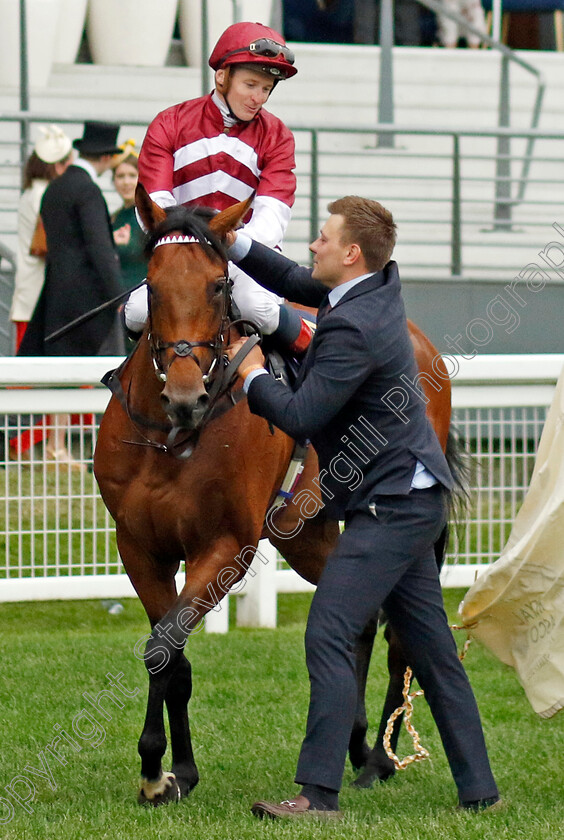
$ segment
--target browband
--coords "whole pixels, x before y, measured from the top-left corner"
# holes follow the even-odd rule
[[[171,244],[201,244],[201,241],[197,237],[186,235],[167,235],[156,242],[154,249],[162,245]],[[204,241],[208,244],[212,244],[206,240]]]

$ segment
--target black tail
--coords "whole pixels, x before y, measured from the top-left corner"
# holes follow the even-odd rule
[[[444,529],[435,545],[435,556],[438,568],[442,568],[448,547],[450,531],[451,527],[459,528],[466,516],[470,500],[470,491],[471,465],[470,458],[456,430],[451,426],[448,436],[445,455],[454,481],[454,489],[449,495],[448,519]]]

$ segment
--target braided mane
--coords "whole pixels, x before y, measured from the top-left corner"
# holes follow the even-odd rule
[[[166,235],[179,232],[185,235],[195,237],[209,257],[215,260],[228,261],[225,247],[216,235],[209,230],[209,221],[215,215],[214,211],[207,207],[186,208],[182,206],[173,206],[166,209],[167,218],[148,234],[144,250],[145,257],[150,257],[159,239]]]

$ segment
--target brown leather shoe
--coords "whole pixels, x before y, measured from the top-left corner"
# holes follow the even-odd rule
[[[343,815],[341,811],[334,811],[311,809],[309,807],[309,800],[301,794],[293,799],[284,801],[280,803],[276,803],[261,801],[254,803],[251,810],[254,815],[260,818],[268,817],[274,819],[316,818],[322,820],[336,820],[341,819]]]
[[[495,811],[505,809],[505,803],[499,796],[472,801],[461,802],[456,806],[456,810],[461,811],[479,812],[488,811]]]

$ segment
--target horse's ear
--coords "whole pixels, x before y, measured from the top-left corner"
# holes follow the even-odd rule
[[[237,228],[240,224],[250,208],[254,197],[254,193],[249,198],[230,207],[216,214],[209,223],[209,229],[221,239],[229,232]]]
[[[155,229],[166,217],[165,211],[152,201],[144,186],[138,181],[135,193],[135,203],[141,219],[146,230],[151,231]]]

